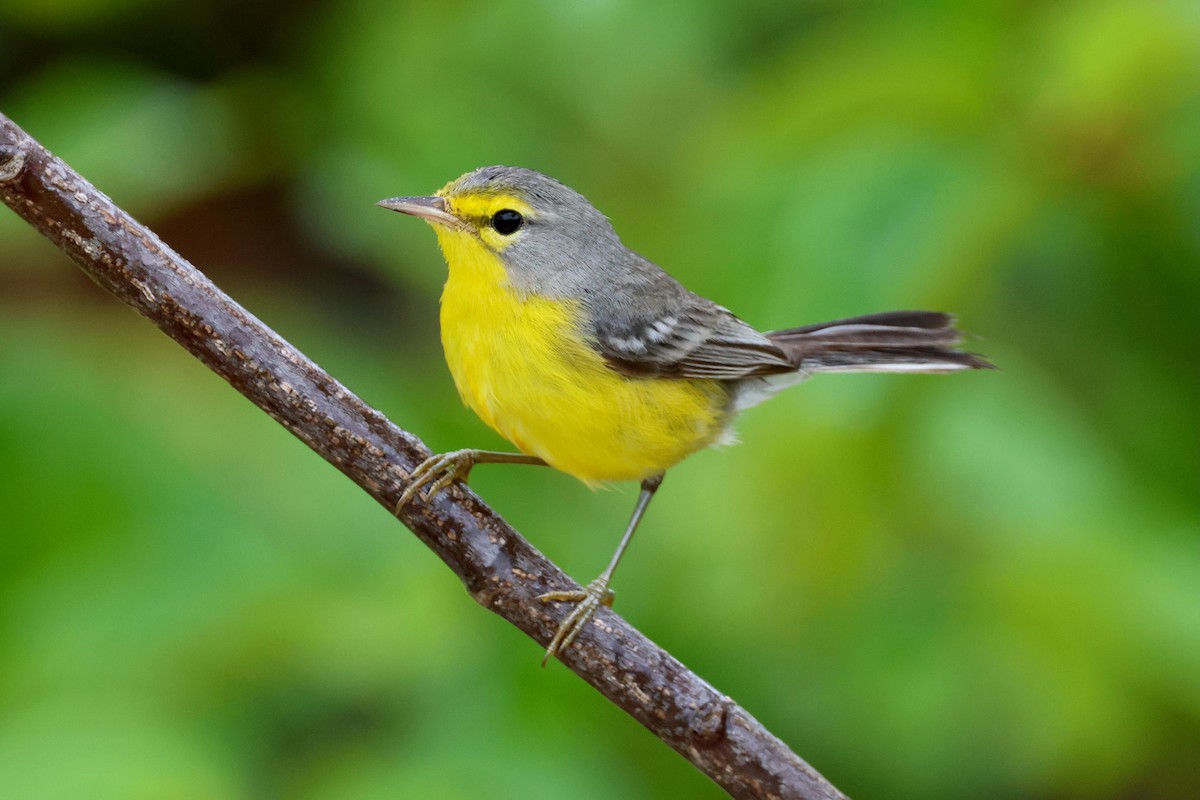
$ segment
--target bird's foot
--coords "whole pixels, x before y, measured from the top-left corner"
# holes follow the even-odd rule
[[[576,603],[575,607],[559,626],[548,647],[542,662],[543,667],[550,658],[556,656],[572,644],[586,625],[597,612],[600,606],[612,607],[614,594],[609,587],[609,577],[601,576],[590,583],[582,590],[549,592],[536,597],[543,602],[565,602]]]
[[[426,499],[431,500],[442,490],[455,481],[466,481],[473,466],[478,462],[477,451],[464,449],[431,456],[415,468],[409,476],[409,484],[397,502],[394,510],[396,514],[422,490],[427,486]]]

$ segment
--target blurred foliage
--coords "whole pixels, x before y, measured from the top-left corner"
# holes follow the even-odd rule
[[[667,2],[270,2],[123,0],[0,1],[0,107],[351,387],[438,449],[501,444],[457,402],[436,341],[436,296],[444,271],[427,228],[372,207],[379,197],[429,192],[466,170],[492,162],[538,167],[580,189],[611,216],[626,242],[763,329],[900,306],[952,309],[1004,371],[943,378],[823,377],[746,415],[740,447],[700,454],[672,472],[618,578],[619,611],[760,718],[853,797],[1191,798],[1200,784],[1200,538],[1196,345],[1200,336],[1200,5],[1180,2]],[[0,787],[18,798],[720,797],[720,790],[559,666],[539,670],[536,646],[472,604],[449,572],[360,492],[157,332],[99,291],[14,216],[0,212]],[[553,472],[481,468],[473,483],[544,551],[585,581],[604,564],[633,502],[632,486],[594,493]]]

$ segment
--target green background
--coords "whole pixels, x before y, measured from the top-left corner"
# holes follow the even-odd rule
[[[579,189],[609,215],[627,243],[764,330],[894,307],[951,309],[1003,372],[942,377],[821,377],[745,415],[739,447],[701,453],[671,472],[616,580],[620,613],[745,707],[844,790],[858,798],[1189,798],[1200,784],[1200,513],[1198,507],[1200,252],[1200,6],[1193,2],[670,2],[166,2],[162,0],[0,0],[0,108],[356,392],[437,449],[504,444],[459,404],[439,353],[436,307],[444,267],[427,226],[372,206],[383,196],[428,193],[470,168],[497,162],[538,168]],[[540,670],[538,646],[471,602],[451,573],[376,504],[161,334],[100,290],[6,210],[0,231],[0,787],[11,798],[721,797],[719,789],[559,665]],[[632,485],[596,492],[553,472],[498,467],[478,470],[473,485],[553,560],[584,581],[605,564],[635,498]]]

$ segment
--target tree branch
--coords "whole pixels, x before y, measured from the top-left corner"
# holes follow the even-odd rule
[[[0,113],[0,199],[64,251],[98,284],[138,311],[387,508],[393,509],[412,467],[429,454],[417,437],[396,427],[217,288],[213,283],[7,118]],[[561,658],[568,667],[737,798],[843,798],[841,793],[744,710],[693,673],[611,611],[605,608]],[[472,598],[546,646],[564,610],[534,600],[541,593],[577,588],[573,581],[528,543],[466,487],[444,491],[433,503],[411,502],[401,514],[401,520],[460,577]]]

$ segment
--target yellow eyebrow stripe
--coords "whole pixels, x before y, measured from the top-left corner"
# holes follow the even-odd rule
[[[476,220],[489,218],[498,211],[504,209],[513,209],[527,218],[533,217],[533,209],[529,204],[514,195],[501,193],[481,193],[477,193],[449,196],[442,195],[450,207],[452,213],[464,220]]]

